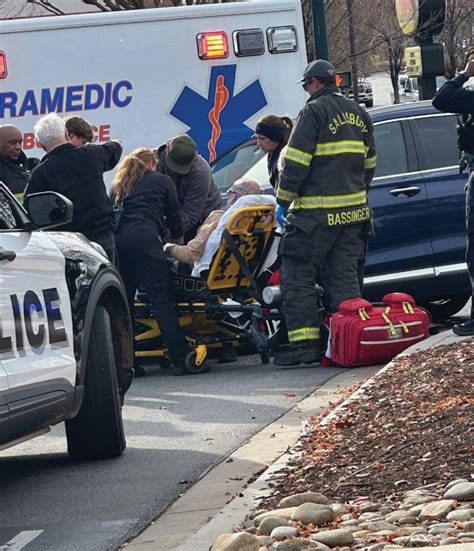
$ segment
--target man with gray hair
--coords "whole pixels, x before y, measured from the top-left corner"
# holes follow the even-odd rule
[[[80,232],[92,241],[99,243],[104,249],[112,263],[116,258],[114,236],[114,216],[112,204],[107,194],[103,177],[103,173],[112,169],[118,164],[122,151],[122,145],[116,141],[110,141],[100,145],[90,144],[80,147],[76,147],[68,141],[65,123],[58,115],[51,113],[41,118],[34,127],[35,133],[40,145],[47,152],[40,163],[32,172],[30,182],[25,191],[25,195],[45,191],[55,191],[72,200],[74,208],[72,222],[60,228],[65,231]]]

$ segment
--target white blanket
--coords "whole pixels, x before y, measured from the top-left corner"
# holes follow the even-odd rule
[[[206,244],[204,253],[200,261],[196,262],[192,274],[194,276],[200,276],[203,271],[208,270],[212,261],[213,257],[220,245],[222,237],[222,234],[229,220],[234,213],[241,208],[258,205],[271,205],[276,207],[276,201],[274,197],[270,195],[248,195],[240,198],[224,213],[216,228],[210,236]]]

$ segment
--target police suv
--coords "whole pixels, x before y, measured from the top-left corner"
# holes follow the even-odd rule
[[[1,450],[48,431],[52,425],[65,421],[69,455],[74,457],[94,459],[119,456],[126,446],[121,413],[124,396],[133,378],[133,353],[131,323],[124,288],[118,273],[99,246],[92,244],[80,234],[43,231],[71,222],[73,204],[61,195],[51,192],[33,194],[26,199],[24,210],[6,187],[0,184],[0,449]]]

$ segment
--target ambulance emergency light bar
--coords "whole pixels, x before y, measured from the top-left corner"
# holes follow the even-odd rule
[[[7,68],[6,56],[5,52],[0,50],[0,79],[2,79],[6,78],[8,73]]]
[[[262,55],[265,53],[265,41],[264,32],[260,29],[257,28],[253,29],[244,29],[232,31],[232,40],[233,50],[236,56],[240,57]],[[198,57],[202,60],[218,59],[227,58],[229,55],[229,40],[226,32],[222,31],[213,31],[200,33],[196,37],[197,41]],[[273,54],[293,52],[297,51],[298,47],[296,28],[293,26],[270,27],[266,31],[269,52]]]

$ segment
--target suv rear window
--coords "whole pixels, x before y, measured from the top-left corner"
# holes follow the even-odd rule
[[[425,155],[425,160],[421,162],[421,170],[433,169],[457,165],[459,161],[459,154],[457,144],[457,135],[456,126],[457,120],[454,115],[439,115],[437,116],[418,118],[414,120],[419,134]]]

